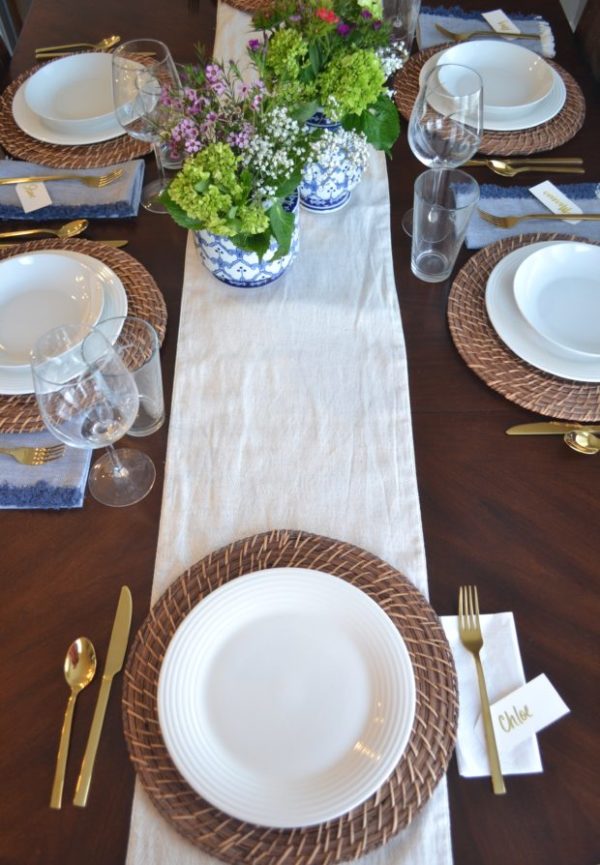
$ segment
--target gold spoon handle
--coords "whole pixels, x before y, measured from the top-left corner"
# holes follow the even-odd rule
[[[73,716],[76,697],[75,693],[71,692],[68,701],[61,732],[59,747],[53,784],[50,801],[50,807],[56,809],[60,809],[62,805],[62,797],[66,766],[69,747]]]
[[[81,175],[67,174],[56,174],[52,175],[44,175],[24,177],[9,177],[0,179],[0,186],[7,185],[13,185],[25,183],[46,182],[61,180],[80,180],[84,181],[84,177]]]
[[[57,233],[56,231],[51,229],[45,228],[40,228],[38,229],[33,229],[10,231],[0,233],[0,238],[11,237],[25,236],[29,235],[44,234],[49,234],[56,235]]]
[[[546,165],[582,165],[584,160],[580,157],[535,157],[527,158],[523,157],[521,158],[509,158],[496,160],[511,166],[535,164]],[[464,164],[467,166],[488,166],[494,159],[473,159]]]
[[[518,218],[523,219],[531,219],[554,220],[572,220],[595,221],[600,220],[600,213],[588,214],[590,213],[576,214],[563,214],[542,213],[538,214],[524,214]]]

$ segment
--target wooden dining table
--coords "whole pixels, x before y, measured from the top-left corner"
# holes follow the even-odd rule
[[[568,715],[539,734],[544,773],[507,777],[507,796],[494,796],[488,779],[462,779],[453,758],[448,773],[453,852],[457,865],[595,865],[599,862],[598,723],[600,523],[597,501],[600,488],[600,459],[575,453],[557,436],[508,437],[506,427],[542,419],[493,391],[468,368],[454,347],[445,314],[451,282],[428,285],[411,275],[410,240],[401,229],[401,216],[411,203],[413,182],[422,168],[409,150],[404,128],[388,163],[395,276],[407,348],[416,464],[432,606],[440,614],[456,614],[459,585],[476,583],[485,612],[514,611],[527,680],[545,673],[571,710]],[[61,669],[67,647],[76,636],[93,634],[99,656],[105,657],[120,586],[131,587],[134,631],[148,614],[161,505],[164,464],[169,422],[158,433],[134,443],[151,455],[159,471],[155,488],[140,504],[124,509],[103,507],[88,495],[82,509],[59,511],[4,510],[0,518],[2,602],[0,616],[0,760],[2,784],[0,815],[0,865],[120,865],[125,862],[135,775],[123,738],[119,679],[113,687],[86,809],[73,807],[71,799],[95,701],[81,700],[74,729],[62,811],[48,808],[59,730],[68,694]],[[8,75],[12,79],[33,65],[35,46],[90,40],[117,32],[123,40],[145,36],[164,40],[178,62],[193,61],[195,43],[213,46],[216,6],[208,0],[106,0],[92,4],[74,0],[32,0]],[[89,238],[127,238],[127,251],[151,272],[166,300],[169,320],[161,358],[168,407],[175,365],[186,233],[166,217],[141,210],[136,219],[93,221]],[[542,14],[551,24],[557,43],[556,60],[576,78],[586,98],[587,112],[583,129],[554,154],[585,157],[588,181],[598,180],[599,91],[557,0],[505,0],[504,10]],[[479,182],[512,183],[480,169],[472,169]],[[464,0],[464,8],[482,8],[478,0]],[[473,253],[463,249],[457,270]]]

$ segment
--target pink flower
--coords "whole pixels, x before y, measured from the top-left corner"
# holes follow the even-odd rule
[[[331,10],[324,7],[319,7],[315,13],[319,18],[328,23],[333,24],[337,24],[340,20],[338,16]]]

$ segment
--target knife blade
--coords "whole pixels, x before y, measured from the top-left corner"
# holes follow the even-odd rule
[[[584,425],[575,423],[551,422],[535,422],[526,424],[516,425],[509,428],[505,431],[507,435],[550,435],[554,434],[561,435],[574,430],[583,430],[595,433],[600,431],[600,426],[588,425]]]
[[[100,688],[84,755],[73,801],[76,806],[85,807],[87,800],[98,746],[113,678],[122,668],[125,656],[130,630],[132,615],[132,599],[130,589],[126,586],[122,586],[112,630]]]

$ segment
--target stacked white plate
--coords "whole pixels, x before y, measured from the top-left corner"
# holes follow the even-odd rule
[[[564,241],[546,241],[532,244],[515,250],[500,261],[491,272],[486,289],[486,308],[490,321],[501,339],[513,352],[536,368],[563,378],[586,382],[600,382],[600,247],[580,242]]]
[[[174,764],[193,789],[213,805],[238,819],[274,828],[291,828],[317,824],[342,815],[372,795],[394,770],[407,744],[415,714],[415,682],[410,658],[402,637],[382,608],[364,592],[342,579],[317,571],[280,567],[241,576],[211,593],[184,619],[167,648],[159,679],[157,700],[161,733]]]
[[[563,108],[566,98],[566,89],[562,78],[542,57],[526,48],[503,40],[475,40],[448,48],[432,56],[423,66],[420,73],[420,86],[436,65],[457,64],[471,68],[478,72],[483,81],[484,119],[484,129],[492,131],[514,131],[531,128],[552,119]]]
[[[17,255],[0,262],[0,394],[7,395],[32,393],[34,389],[29,362],[29,353],[35,342],[44,332],[65,324],[80,325],[84,328],[91,327],[100,320],[125,316],[127,312],[127,297],[122,282],[114,272],[103,263],[85,254],[56,250],[46,250]],[[108,336],[113,341],[119,336],[116,331]]]
[[[12,109],[14,120],[23,131],[35,139],[49,143],[65,145],[82,145],[96,143],[117,137],[125,133],[115,116],[112,89],[112,58],[110,54],[98,53],[86,53],[65,57],[43,66],[22,84],[14,95]]]

